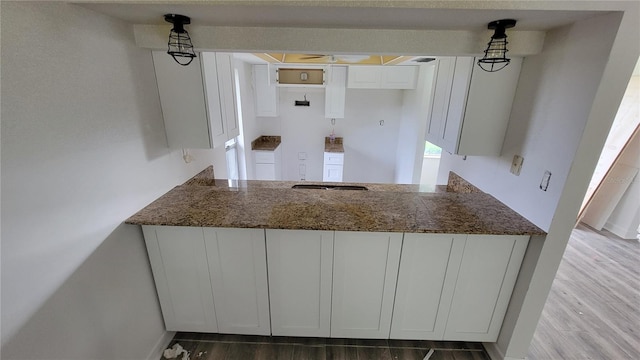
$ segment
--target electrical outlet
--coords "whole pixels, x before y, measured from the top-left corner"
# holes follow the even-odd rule
[[[547,191],[549,184],[551,175],[552,175],[550,171],[545,171],[542,180],[540,184],[540,189],[543,191]]]
[[[519,176],[520,174],[524,158],[518,155],[514,155],[510,171],[513,175]]]
[[[298,159],[301,160],[306,160],[307,157],[307,153],[305,152],[299,152],[298,155]]]
[[[304,164],[300,164],[299,167],[299,175],[304,176],[306,173],[306,165]]]

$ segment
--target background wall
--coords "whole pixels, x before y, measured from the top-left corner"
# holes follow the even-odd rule
[[[398,144],[398,133],[401,120],[403,90],[394,90],[346,89],[345,119],[336,119],[335,130],[336,137],[344,137],[345,158],[343,182],[361,182],[394,183],[396,152]],[[315,181],[322,181],[324,138],[331,133],[332,127],[330,120],[324,117],[325,105],[324,89],[298,88],[280,87],[280,116],[276,118],[257,117],[257,122],[262,130],[262,135],[282,135],[282,164],[283,180],[300,180],[299,165],[304,164],[306,168],[306,180]],[[295,100],[302,100],[305,94],[311,103],[309,107],[294,106]],[[298,152],[306,152],[307,159],[303,161],[298,160]],[[380,120],[384,120],[384,126],[380,126]],[[254,140],[248,137],[246,141]]]
[[[430,113],[434,77],[435,75],[435,63],[421,64],[415,90],[404,90],[401,123],[399,131],[399,138],[404,140],[398,142],[396,156],[395,183],[416,184],[421,182],[423,166],[422,162],[425,148],[425,140],[426,126]],[[433,168],[432,164],[428,164],[426,168]],[[435,178],[429,182],[435,185]],[[437,162],[435,166],[437,170]]]
[[[543,229],[548,230],[570,169],[599,85],[605,65],[609,57],[613,35],[609,32],[598,32],[601,27],[598,22],[582,21],[574,25],[548,32],[542,54],[525,58],[523,64],[501,157],[460,157],[443,152],[438,178],[438,184],[444,184],[449,171],[454,171],[486,192],[491,194]],[[515,176],[508,171],[514,154],[523,155],[524,161],[520,176]],[[552,174],[547,192],[540,190],[539,186],[546,169]]]
[[[167,148],[158,96],[156,86],[150,51],[135,47],[131,26],[76,6],[62,3],[1,2],[2,62],[1,156],[2,204],[1,284],[2,288],[2,359],[144,359],[165,334],[140,227],[121,224],[125,219],[163,193],[211,164],[210,151],[191,151],[196,160],[188,165],[183,162],[181,152],[170,152]]]
[[[625,239],[633,239],[637,238],[640,221],[640,180],[637,174],[620,200],[606,222],[604,228]],[[618,163],[631,167],[640,168],[640,136],[636,135],[622,154]],[[623,179],[604,179],[607,181],[622,182]]]

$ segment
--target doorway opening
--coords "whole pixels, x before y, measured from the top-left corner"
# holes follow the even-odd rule
[[[440,161],[442,149],[439,147],[425,140],[425,145],[424,150],[422,166],[420,180],[420,185],[431,186],[435,186],[436,184]]]

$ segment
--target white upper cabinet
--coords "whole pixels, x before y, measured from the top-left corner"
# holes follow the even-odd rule
[[[373,89],[415,89],[417,80],[418,70],[417,66],[354,66],[349,66],[347,88]]]
[[[269,289],[271,316],[272,336],[303,336],[330,337],[331,297],[331,290],[333,267],[333,251],[334,231],[288,230],[276,230],[266,229],[268,265]]]
[[[334,254],[333,287],[331,319],[331,337],[374,338],[384,339],[389,337],[402,240],[403,233],[384,233],[335,231]]]
[[[511,108],[517,85],[522,62],[522,58],[513,58],[508,66],[500,71],[489,73],[479,68],[476,64],[477,59],[469,57],[444,57],[438,59],[431,109],[427,127],[426,140],[453,154],[468,155],[496,156],[500,155],[511,112]]]
[[[343,66],[331,66],[328,71],[328,82],[325,89],[325,118],[344,118],[346,89],[347,71],[347,67]]]
[[[275,77],[270,75],[269,65],[253,65],[253,74],[255,94],[255,100],[256,116],[271,117],[275,117],[279,115],[279,93],[277,85],[276,87]]]
[[[201,53],[187,66],[178,65],[165,51],[152,51],[153,59],[169,148],[211,148],[224,145],[224,142],[239,135],[239,129],[236,104],[233,60],[232,54],[224,53]]]

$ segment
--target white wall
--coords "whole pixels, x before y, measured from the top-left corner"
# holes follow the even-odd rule
[[[640,52],[637,36],[639,3],[627,3],[632,10],[597,16],[577,22],[572,25],[548,32],[544,52],[525,65],[538,70],[537,79],[531,68],[527,70],[526,83],[522,85],[529,89],[537,89],[532,84],[540,83],[540,90],[529,94],[532,112],[538,124],[530,124],[528,132],[532,135],[526,137],[529,142],[536,139],[553,150],[574,144],[574,137],[578,137],[578,144],[570,162],[566,164],[568,175],[558,200],[552,209],[538,209],[550,212],[551,221],[546,239],[532,239],[523,262],[498,341],[495,345],[508,358],[525,358],[530,343],[567,243],[592,173],[621,99],[624,93],[625,87]],[[571,136],[565,140],[557,136],[537,137],[536,132],[547,133],[540,127],[555,127],[557,131]],[[540,148],[540,155],[556,156],[555,152],[550,153]],[[549,92],[558,98],[553,100],[539,92]],[[562,73],[557,73],[557,67],[562,69]],[[563,89],[571,92],[555,92]],[[561,100],[567,104],[561,107]],[[537,206],[531,200],[531,207]]]
[[[336,119],[335,130],[336,137],[344,137],[345,158],[344,163],[343,182],[394,183],[396,153],[402,106],[402,90],[346,89],[345,119]],[[263,135],[282,135],[282,164],[283,180],[300,180],[299,165],[306,164],[306,180],[315,181],[322,181],[324,138],[331,133],[332,127],[330,120],[324,117],[325,103],[324,89],[296,88],[280,87],[280,116],[276,118],[257,117],[257,121],[261,127]],[[305,93],[310,103],[310,107],[294,106],[295,100],[303,100]],[[306,152],[307,159],[303,161],[298,160],[298,152]],[[384,126],[380,126],[380,120],[384,120]]]
[[[604,228],[625,239],[633,239],[637,238],[638,232],[637,230],[640,224],[640,178],[636,175],[620,200],[606,222]],[[633,167],[640,168],[640,136],[635,136],[621,155],[618,163]],[[622,182],[625,179],[606,179],[610,181]]]
[[[140,227],[121,224],[125,219],[168,190],[207,166],[210,153],[206,151],[191,151],[197,160],[187,165],[182,162],[181,152],[168,152],[150,51],[135,47],[131,26],[77,6],[61,3],[1,2],[2,49],[2,160],[2,359],[144,359],[165,333]]]
[[[435,73],[435,64],[421,64],[418,76],[417,84],[415,90],[405,90],[403,96],[403,102],[401,122],[399,133],[399,138],[404,140],[398,142],[398,146],[396,156],[395,183],[416,184],[421,182],[422,167],[422,163],[424,151],[426,126],[429,114],[431,104],[434,77]]]
[[[235,65],[238,70],[241,94],[242,122],[241,132],[243,139],[242,147],[238,150],[242,155],[243,159],[238,165],[245,168],[246,173],[242,176],[243,170],[240,171],[241,175],[241,179],[255,179],[255,172],[251,149],[251,142],[261,135],[262,130],[255,115],[255,89],[253,85],[253,69],[251,64],[236,59]]]
[[[443,152],[438,180],[438,184],[444,184],[449,171],[454,171],[484,191],[493,195],[543,229],[548,230],[585,126],[611,46],[611,41],[592,41],[599,36],[592,27],[575,25],[548,32],[542,54],[528,57],[524,60],[514,101],[508,130],[506,134],[501,157],[478,157],[468,156],[466,160]],[[524,161],[520,176],[513,175],[508,171],[514,154],[523,155]],[[546,169],[553,174],[547,192],[538,189]]]

